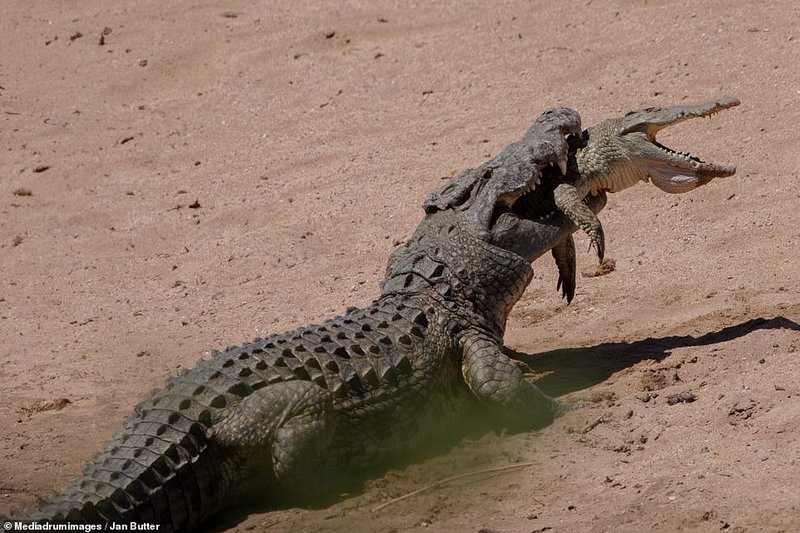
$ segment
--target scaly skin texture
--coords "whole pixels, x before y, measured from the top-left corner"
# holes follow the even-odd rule
[[[336,481],[419,448],[446,433],[480,403],[514,427],[531,427],[548,423],[561,412],[561,407],[524,378],[521,368],[501,352],[506,318],[532,278],[531,261],[569,239],[576,226],[564,216],[544,216],[553,205],[552,192],[569,153],[565,136],[581,132],[579,115],[570,109],[555,109],[540,116],[522,139],[476,169],[465,170],[424,203],[427,214],[410,240],[391,255],[379,298],[365,309],[356,309],[332,320],[226,349],[174,377],[137,406],[120,431],[66,488],[23,515],[31,519],[101,522],[131,520],[163,524],[162,530],[192,530],[221,508],[258,495],[288,493],[311,495],[329,490]],[[606,203],[602,194],[586,204],[598,212]]]
[[[662,129],[692,118],[708,117],[722,110],[739,105],[739,99],[723,97],[715,101],[698,105],[652,108],[629,112],[624,116],[603,121],[588,129],[580,136],[570,140],[572,149],[567,180],[555,188],[554,195],[556,206],[587,233],[600,261],[604,258],[605,244],[603,229],[599,220],[583,201],[586,196],[600,192],[619,192],[641,181],[650,181],[663,191],[674,194],[687,192],[703,185],[715,178],[733,176],[735,167],[704,162],[695,156],[674,151],[656,142],[656,133]],[[556,251],[560,256],[568,252]]]

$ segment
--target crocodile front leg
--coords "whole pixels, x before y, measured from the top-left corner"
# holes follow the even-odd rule
[[[605,244],[603,228],[599,220],[592,210],[583,202],[583,198],[573,184],[562,183],[557,186],[554,191],[554,197],[557,207],[563,212],[590,237],[591,246],[595,247],[599,260],[602,261],[604,257]]]
[[[524,428],[541,427],[550,423],[557,417],[566,412],[567,408],[545,394],[534,384],[525,380],[519,364],[502,353],[500,342],[481,332],[473,332],[466,335],[462,342],[462,374],[469,388],[476,398],[514,426]]]

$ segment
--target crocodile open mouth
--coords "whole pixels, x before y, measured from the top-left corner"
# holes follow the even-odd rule
[[[554,190],[564,179],[558,167],[552,166],[543,169],[541,178],[535,188],[527,192],[518,198],[510,208],[511,212],[524,219],[546,224],[563,224],[564,213],[555,205]],[[599,211],[606,203],[605,191],[598,191],[597,193],[588,195],[584,198],[584,202],[595,211]]]
[[[630,160],[645,180],[649,179],[655,186],[669,193],[684,193],[715,178],[729,177],[736,173],[736,166],[726,165],[707,162],[694,154],[678,151],[668,147],[656,141],[654,135],[645,142],[643,138],[636,148],[631,150]],[[622,172],[610,179],[611,184],[610,191],[615,192],[627,188],[636,181],[635,174]]]
[[[608,192],[619,192],[628,188],[640,181],[650,181],[659,188],[670,193],[684,193],[717,178],[732,176],[736,171],[735,166],[708,162],[693,154],[673,149],[658,141],[656,137],[661,130],[688,120],[698,118],[708,118],[723,110],[739,105],[739,100],[731,97],[723,97],[715,101],[702,104],[659,108],[655,107],[630,112],[620,118],[606,120],[588,129],[580,139],[573,139],[571,146],[579,160],[579,167],[586,166],[590,175],[598,172],[594,170],[597,160],[605,160],[605,167],[598,178],[589,178],[587,184],[588,191],[604,190]]]
[[[631,161],[650,178],[656,186],[668,192],[685,192],[694,184],[706,182],[712,179],[735,175],[736,170],[735,166],[710,163],[693,154],[672,149],[657,141],[655,136],[663,129],[694,118],[709,118],[721,111],[740,105],[740,100],[730,97],[724,97],[712,102],[704,104],[666,108],[652,108],[630,113],[621,119],[624,125],[620,134],[634,139],[629,145],[631,149]],[[644,136],[646,140],[639,137],[640,141],[634,140],[638,136]]]
[[[665,153],[672,163],[678,166],[684,166],[683,169],[694,173],[695,175],[707,177],[726,177],[734,175],[736,171],[735,166],[729,165],[723,165],[707,162],[695,155],[687,152],[683,152],[672,149],[652,139],[650,142],[657,148]]]

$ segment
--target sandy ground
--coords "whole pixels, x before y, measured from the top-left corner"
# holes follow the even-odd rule
[[[484,436],[369,482],[364,490],[317,509],[267,509],[221,529],[287,531],[795,531],[800,529],[800,236],[797,138],[800,114],[800,14],[793,0],[756,4],[734,0],[697,3],[686,0],[408,4],[295,2],[136,0],[126,2],[6,0],[0,20],[0,481],[0,515],[64,484],[116,429],[135,403],[178,367],[191,365],[208,350],[324,318],[375,298],[387,256],[422,218],[421,201],[447,177],[480,163],[520,135],[539,112],[559,104],[575,107],[587,125],[631,108],[705,101],[729,93],[744,104],[709,120],[671,129],[663,142],[739,168],[738,175],[677,198],[643,185],[612,197],[601,217],[617,270],[604,277],[580,278],[576,300],[567,307],[555,291],[556,274],[549,260],[538,261],[536,277],[511,318],[505,342],[537,371],[544,390],[589,404],[538,433]],[[446,482],[376,512],[380,503],[454,475],[516,464],[519,468]],[[671,404],[669,396],[691,392],[695,402]],[[580,253],[579,269],[593,266],[593,254]]]

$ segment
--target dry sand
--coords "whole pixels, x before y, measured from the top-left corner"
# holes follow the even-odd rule
[[[728,93],[743,100],[740,108],[666,131],[663,142],[716,162],[738,164],[739,174],[683,196],[668,196],[645,184],[611,197],[602,220],[616,271],[602,277],[580,278],[576,300],[568,307],[555,292],[556,275],[549,259],[535,263],[536,277],[510,319],[506,343],[537,370],[544,390],[590,404],[540,432],[481,438],[369,482],[365,490],[318,509],[266,509],[229,528],[277,531],[797,531],[800,527],[800,327],[798,136],[800,117],[800,12],[793,0],[759,4],[736,1],[461,2],[396,6],[388,2],[231,2],[6,0],[0,20],[0,286],[0,515],[64,484],[117,428],[136,402],[178,367],[191,365],[208,350],[328,317],[374,298],[389,251],[409,235],[422,215],[421,201],[446,178],[489,157],[521,134],[541,111],[560,104],[579,109],[586,125],[632,108],[705,101]],[[533,466],[453,481],[373,513],[379,503],[449,476],[516,463]],[[670,405],[669,395],[691,392],[696,401]],[[592,267],[593,254],[581,252],[579,268]]]

